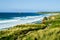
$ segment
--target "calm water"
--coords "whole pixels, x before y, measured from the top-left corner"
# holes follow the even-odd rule
[[[20,24],[31,23],[36,21],[40,21],[44,18],[43,17],[47,16],[47,17],[51,15],[49,14],[43,14],[31,13],[0,13],[0,29],[7,28],[14,26],[18,24]]]

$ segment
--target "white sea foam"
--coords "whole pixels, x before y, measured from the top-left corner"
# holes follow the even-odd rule
[[[16,20],[2,20],[4,21],[0,21],[0,23],[4,23],[11,22],[18,21]]]

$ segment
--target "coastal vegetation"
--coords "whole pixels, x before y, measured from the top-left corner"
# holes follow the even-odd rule
[[[60,14],[58,15],[56,15],[48,17],[44,17],[41,24],[24,24],[15,26],[4,30],[0,30],[0,40],[60,40]]]

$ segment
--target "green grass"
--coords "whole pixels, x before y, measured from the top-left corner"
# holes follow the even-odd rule
[[[56,16],[51,16],[46,19],[47,18],[43,19],[42,23],[40,24],[27,24],[14,26],[14,27],[3,30],[0,30],[0,40],[60,40],[60,15],[54,15]],[[44,24],[43,22],[44,20],[45,22]],[[54,17],[54,19],[51,18]]]
[[[28,34],[26,34],[28,35],[22,38],[24,40],[60,40],[60,28],[55,28],[53,29],[41,30],[35,31]]]
[[[18,37],[22,37],[26,35],[28,32],[33,31],[39,30],[45,28],[47,26],[43,24],[27,24],[29,25],[25,24],[27,25],[18,25],[12,28],[8,28],[10,29],[0,31],[0,40],[8,40],[10,37],[10,40],[13,40]]]

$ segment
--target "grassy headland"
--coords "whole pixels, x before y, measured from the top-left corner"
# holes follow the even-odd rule
[[[43,19],[41,24],[30,24],[18,25],[11,28],[9,28],[5,30],[1,30],[0,33],[0,40],[60,40],[60,15],[54,15],[56,16],[51,16],[47,18],[46,17]]]
[[[39,14],[54,14],[58,13],[59,15],[60,12],[36,12]]]

